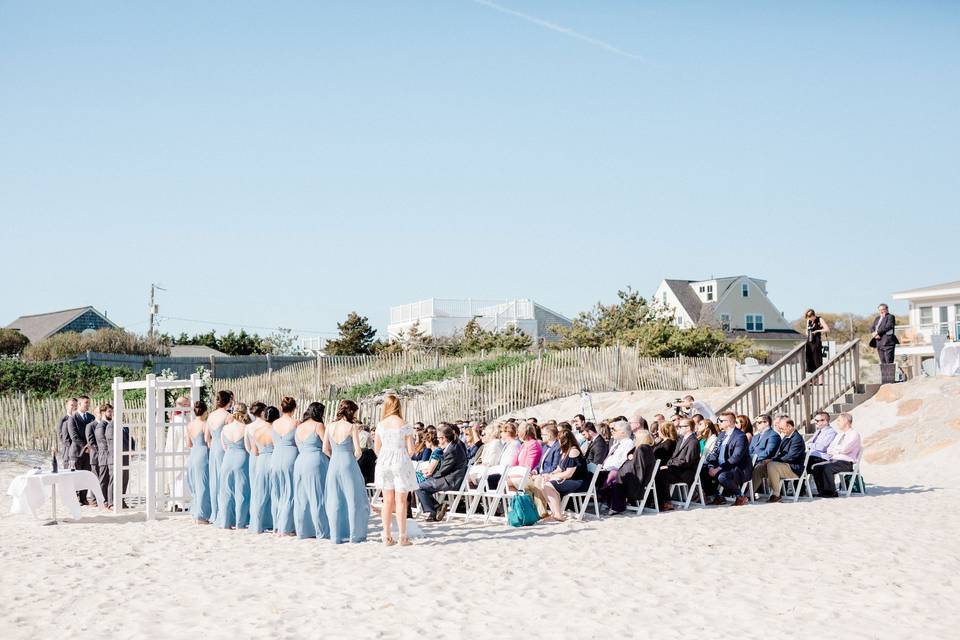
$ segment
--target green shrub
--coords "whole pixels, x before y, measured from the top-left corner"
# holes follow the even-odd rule
[[[5,329],[0,329],[0,355],[14,356],[22,353],[25,347],[27,347],[30,343],[29,339],[19,331],[15,329]]]
[[[0,360],[0,394],[4,394],[17,392],[40,398],[53,397],[69,397],[83,394],[102,397],[111,394],[111,385],[114,377],[122,377],[129,381],[143,379],[149,370],[135,371],[128,368],[95,366],[84,363],[31,363],[10,359]]]
[[[40,362],[68,359],[88,351],[117,354],[134,355],[155,355],[162,356],[169,355],[169,346],[160,341],[128,332],[121,329],[102,329],[89,333],[82,333],[71,332],[56,334],[26,348],[22,354],[27,361]]]

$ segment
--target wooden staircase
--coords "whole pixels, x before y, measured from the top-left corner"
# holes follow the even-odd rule
[[[715,412],[730,411],[753,418],[762,414],[773,415],[783,413],[791,416],[795,422],[798,430],[809,432],[813,431],[812,418],[818,412],[823,410],[833,413],[848,411],[872,396],[881,385],[860,385],[859,340],[853,340],[843,345],[833,358],[823,363],[821,367],[809,375],[805,374],[804,343],[799,344],[756,380],[746,386]]]

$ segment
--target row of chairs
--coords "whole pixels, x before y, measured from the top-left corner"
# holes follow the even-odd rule
[[[519,493],[523,493],[530,476],[530,469],[523,466],[496,465],[487,467],[475,463],[469,467],[459,489],[435,493],[435,499],[446,502],[448,506],[446,519],[451,520],[456,517],[463,517],[465,522],[476,516],[481,503],[484,508],[484,523],[488,523],[501,508],[505,517],[509,507],[509,500]],[[592,502],[594,515],[600,519],[599,502],[596,486],[602,467],[592,463],[588,465],[591,478],[585,491],[563,495],[560,511],[565,511],[571,504],[577,520],[583,520]],[[701,507],[706,507],[700,476],[706,457],[701,455],[693,483],[673,483],[669,485],[669,498],[683,509],[689,509],[693,498],[698,497]],[[799,478],[786,478],[781,480],[781,495],[796,502],[800,499],[803,488],[810,499],[814,497],[809,475],[807,471],[810,454],[808,449],[804,462],[803,471]],[[626,509],[639,515],[645,513],[659,513],[659,500],[654,485],[659,468],[657,464],[637,505],[628,505]],[[855,492],[865,494],[867,490],[860,471],[862,451],[851,472],[838,473],[838,484],[842,495],[849,497]],[[755,488],[751,479],[742,485],[742,492],[754,503]],[[379,489],[370,483],[367,488],[371,503],[377,503],[381,497]],[[412,462],[418,472],[424,470],[430,462]],[[499,476],[493,488],[489,486],[489,479]],[[465,506],[464,513],[457,513],[462,502]],[[770,494],[766,487],[761,487],[762,494]],[[651,499],[654,507],[645,507]],[[756,455],[752,461],[756,465]]]

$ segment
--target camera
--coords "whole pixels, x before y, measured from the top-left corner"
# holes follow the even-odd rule
[[[666,402],[666,408],[670,409],[671,407],[674,411],[674,415],[685,415],[686,413],[681,405],[683,401],[680,397],[671,402]]]

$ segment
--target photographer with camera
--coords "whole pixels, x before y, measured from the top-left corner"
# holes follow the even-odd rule
[[[681,418],[692,418],[695,414],[699,414],[704,418],[715,421],[716,417],[715,413],[703,402],[696,401],[692,395],[687,395],[672,402],[666,402],[666,408],[674,410],[674,416]]]

